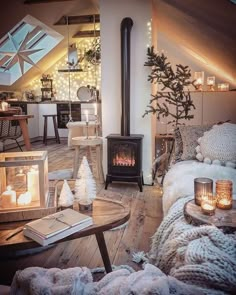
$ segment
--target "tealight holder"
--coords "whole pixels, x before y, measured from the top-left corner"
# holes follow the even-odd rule
[[[218,90],[221,91],[229,91],[229,83],[219,83],[217,86]]]
[[[201,205],[201,209],[203,213],[203,214],[208,215],[213,215],[215,214],[216,204],[216,197],[214,195],[210,194],[207,195],[203,196],[202,195]]]
[[[213,180],[209,178],[203,177],[199,177],[201,178],[195,178],[194,181],[194,194],[195,204],[200,206],[201,204],[202,196],[206,196],[213,193]]]
[[[233,184],[231,180],[217,180],[216,183],[216,189],[217,203],[217,207],[221,209],[231,209],[233,204],[232,192],[233,190]]]
[[[215,81],[215,76],[210,76],[212,77],[207,77],[207,84],[208,88],[210,91],[214,91]]]
[[[202,87],[204,83],[204,72],[202,71],[200,72],[195,72],[194,75],[195,82],[194,84],[196,88],[198,91],[202,91],[203,89]]]

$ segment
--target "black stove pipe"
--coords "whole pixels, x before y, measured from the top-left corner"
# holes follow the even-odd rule
[[[130,33],[133,25],[133,21],[131,18],[127,17],[122,20],[121,25],[121,80],[121,105],[122,109],[121,120],[121,135],[124,136],[130,136]]]

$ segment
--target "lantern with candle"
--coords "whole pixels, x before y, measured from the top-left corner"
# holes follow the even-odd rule
[[[201,201],[203,197],[207,196],[212,194],[213,190],[213,180],[209,178],[203,177],[199,177],[201,178],[195,178],[194,181],[194,190],[195,204],[199,205],[199,206],[201,205]]]
[[[49,200],[48,168],[48,157],[46,151],[30,151],[28,152],[22,152],[0,153],[0,222],[4,222],[5,220],[10,221],[18,220],[19,216],[21,216],[21,220],[42,217],[36,213],[44,208],[48,208]],[[5,213],[11,213],[11,217],[5,217]],[[27,214],[30,208],[31,218]],[[24,214],[18,214],[20,211],[24,211]],[[13,213],[17,211],[15,215]]]
[[[217,180],[216,183],[216,189],[217,203],[217,207],[221,209],[231,209],[233,204],[232,192],[233,190],[232,188],[233,184],[231,180]]]
[[[215,81],[215,76],[210,76],[212,77],[207,77],[207,84],[208,88],[210,91],[214,91]]]
[[[204,214],[209,215],[213,215],[215,214],[216,204],[216,197],[211,194],[209,194],[207,195],[202,197],[201,204],[201,209],[203,213]]]
[[[195,81],[194,84],[197,90],[202,91],[203,89],[202,87],[204,83],[204,72],[202,71],[200,72],[196,72],[194,73],[194,77]]]

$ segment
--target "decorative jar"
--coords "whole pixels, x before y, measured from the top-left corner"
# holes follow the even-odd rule
[[[217,180],[216,183],[216,189],[217,203],[217,207],[221,209],[231,209],[233,204],[232,192],[233,190],[233,184],[231,180]]]
[[[201,178],[195,178],[194,181],[194,194],[195,204],[199,205],[200,207],[202,198],[203,197],[213,193],[213,180],[209,178],[203,177],[199,177]]]

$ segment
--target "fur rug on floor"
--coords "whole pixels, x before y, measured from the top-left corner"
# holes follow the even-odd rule
[[[172,277],[164,275],[157,267],[150,264],[146,264],[144,270],[135,272],[125,268],[114,271],[106,275],[98,282],[93,282],[91,271],[85,267],[80,268],[78,267],[62,270],[57,268],[47,269],[36,267],[32,267],[16,272],[11,288],[11,295],[43,295],[47,294],[54,295],[63,295],[67,294],[76,295],[119,295],[140,294],[145,295],[149,294],[162,295],[167,295],[171,294],[176,295],[202,295],[204,294],[200,288],[185,284]]]

